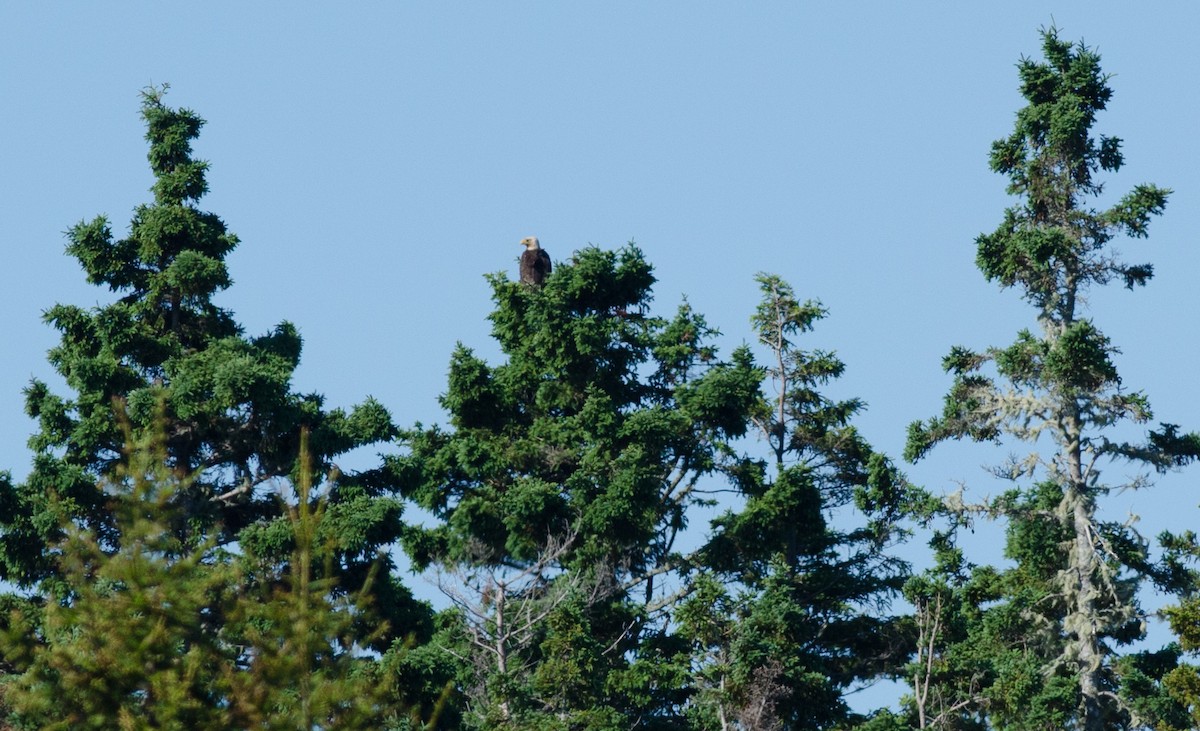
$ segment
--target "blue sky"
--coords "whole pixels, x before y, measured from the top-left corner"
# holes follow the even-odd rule
[[[1056,21],[1064,37],[1097,47],[1116,93],[1097,130],[1124,138],[1127,167],[1108,182],[1114,196],[1144,181],[1175,190],[1148,240],[1119,243],[1130,259],[1155,263],[1157,276],[1146,290],[1095,292],[1091,314],[1123,351],[1118,363],[1127,386],[1148,392],[1158,419],[1200,429],[1194,322],[1200,303],[1200,149],[1196,129],[1200,5],[1174,1],[1147,10],[1126,2],[888,3],[348,3],[7,3],[0,7],[0,239],[6,261],[0,272],[0,466],[22,476],[29,466],[21,390],[31,376],[51,378],[44,354],[57,340],[39,314],[55,302],[89,305],[106,299],[63,252],[63,230],[104,213],[120,234],[151,183],[138,111],[140,88],[169,81],[168,104],[191,107],[208,120],[196,152],[212,164],[204,207],[220,215],[243,242],[229,260],[235,285],[220,299],[254,335],[287,318],[306,338],[298,385],[344,407],[375,395],[401,424],[443,420],[437,403],[452,346],[460,340],[489,356],[487,271],[514,271],[521,237],[536,234],[555,259],[589,244],[612,248],[634,239],[657,269],[657,311],[668,315],[684,296],[722,332],[726,351],[748,339],[758,271],[778,273],[831,312],[804,345],[836,350],[849,367],[834,392],[869,402],[860,424],[874,444],[898,457],[908,422],[937,413],[948,382],[939,365],[950,346],[1005,344],[1034,318],[1013,292],[1001,292],[974,269],[974,237],[997,226],[1005,206],[1004,180],[986,169],[990,141],[1007,134],[1019,105],[1015,63],[1039,52],[1038,28]],[[1111,511],[1145,515],[1146,532],[1197,524],[1195,473],[1167,477],[1155,490],[1114,496]],[[954,490],[958,480],[993,490],[979,464],[1003,460],[999,450],[950,445],[906,471],[931,490]]]

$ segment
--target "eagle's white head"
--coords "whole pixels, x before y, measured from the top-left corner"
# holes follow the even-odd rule
[[[525,246],[527,250],[536,250],[540,249],[540,246],[538,238],[534,236],[529,236],[521,240],[521,245]]]

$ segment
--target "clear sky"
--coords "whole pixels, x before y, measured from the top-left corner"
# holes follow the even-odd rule
[[[109,295],[86,284],[79,266],[63,254],[63,230],[104,213],[120,235],[150,186],[138,90],[169,81],[168,104],[192,108],[208,120],[196,152],[212,164],[204,207],[221,216],[243,242],[229,261],[236,285],[219,299],[255,335],[287,318],[306,338],[298,385],[344,407],[375,395],[401,424],[442,421],[437,401],[455,340],[494,358],[485,272],[514,271],[521,237],[535,234],[555,259],[591,243],[609,249],[634,239],[657,269],[657,311],[668,315],[684,296],[724,334],[725,350],[749,339],[757,271],[777,272],[831,313],[803,345],[837,350],[849,368],[834,392],[869,402],[860,424],[873,443],[898,458],[908,422],[937,413],[949,382],[939,363],[951,345],[1003,345],[1034,317],[1017,296],[987,283],[974,267],[974,237],[997,226],[1010,199],[986,162],[991,141],[1008,133],[1019,104],[1015,63],[1040,52],[1038,28],[1056,21],[1064,37],[1098,48],[1116,93],[1097,130],[1125,139],[1126,168],[1108,181],[1113,196],[1149,181],[1175,190],[1149,240],[1120,242],[1129,259],[1155,263],[1156,277],[1145,290],[1096,292],[1091,315],[1123,351],[1117,363],[1128,387],[1147,391],[1159,420],[1200,429],[1195,322],[1200,303],[1200,141],[1197,137],[1200,3],[1085,2],[439,3],[4,3],[0,8],[0,313],[0,466],[21,477],[30,467],[21,391],[32,375],[53,380],[44,353],[58,338],[39,318],[53,302],[93,305]],[[1164,479],[1156,490],[1114,496],[1112,510],[1146,515],[1146,532],[1197,525],[1196,471]],[[931,490],[953,490],[960,479],[989,491],[980,464],[1004,453],[949,445],[906,471]]]

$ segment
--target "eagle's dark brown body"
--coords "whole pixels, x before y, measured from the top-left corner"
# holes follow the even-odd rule
[[[551,261],[545,250],[541,249],[536,238],[530,237],[521,242],[527,249],[521,254],[519,269],[521,282],[527,284],[540,285],[552,269]]]

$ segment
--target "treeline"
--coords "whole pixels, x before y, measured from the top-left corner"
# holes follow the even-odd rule
[[[1184,466],[1200,456],[1200,436],[1153,420],[1148,398],[1123,384],[1112,359],[1116,348],[1087,314],[1085,294],[1097,285],[1145,286],[1153,267],[1121,261],[1110,244],[1118,236],[1144,237],[1170,191],[1141,184],[1108,209],[1093,208],[1105,174],[1122,167],[1120,140],[1091,133],[1112,94],[1095,52],[1043,31],[1043,59],[1019,62],[1022,107],[1012,135],[993,144],[991,162],[1016,200],[994,232],[977,238],[977,264],[987,279],[1022,295],[1035,315],[1011,344],[978,351],[955,347],[942,364],[953,380],[940,415],[910,425],[906,460],[918,460],[945,439],[997,442],[1010,456],[995,468],[1012,489],[977,505],[917,488],[853,426],[863,404],[824,393],[845,367],[833,353],[803,348],[803,338],[827,313],[775,275],[760,274],[761,301],[749,317],[756,346],[718,353],[712,327],[686,304],[667,316],[650,310],[653,270],[637,247],[578,250],[538,286],[491,276],[493,334],[506,357],[491,365],[461,344],[451,355],[443,426],[400,428],[385,406],[370,399],[346,411],[292,387],[302,339],[289,322],[250,337],[212,298],[232,283],[224,260],[239,242],[217,215],[199,210],[208,165],[191,157],[203,119],[165,104],[162,88],[143,93],[154,201],[138,207],[123,239],[103,216],[70,229],[67,250],[115,300],[90,309],[58,304],[45,317],[62,335],[48,360],[71,390],[65,397],[36,379],[25,390],[27,412],[37,423],[28,478],[0,480],[0,574],[11,590],[0,603],[0,722],[13,729],[695,729],[1185,729],[1200,726],[1200,669],[1184,661],[1200,644],[1196,534],[1162,534],[1154,547],[1131,528],[1099,517],[1106,495],[1127,486],[1101,480],[1101,468],[1115,460],[1150,474]],[[957,544],[959,532],[981,518],[1005,521],[1007,567],[977,565]],[[900,710],[852,712],[847,692],[881,678],[908,684]],[[414,598],[393,561],[395,546],[438,582],[450,608],[437,612]],[[1150,585],[1175,599],[1164,613],[1179,640],[1147,650],[1142,590]],[[338,470],[338,456],[365,445],[391,445],[380,464],[357,473]],[[916,573],[894,550],[917,531],[930,538],[929,568]],[[420,524],[403,519],[406,502],[433,516]],[[1139,424],[1142,441],[1122,441]]]

